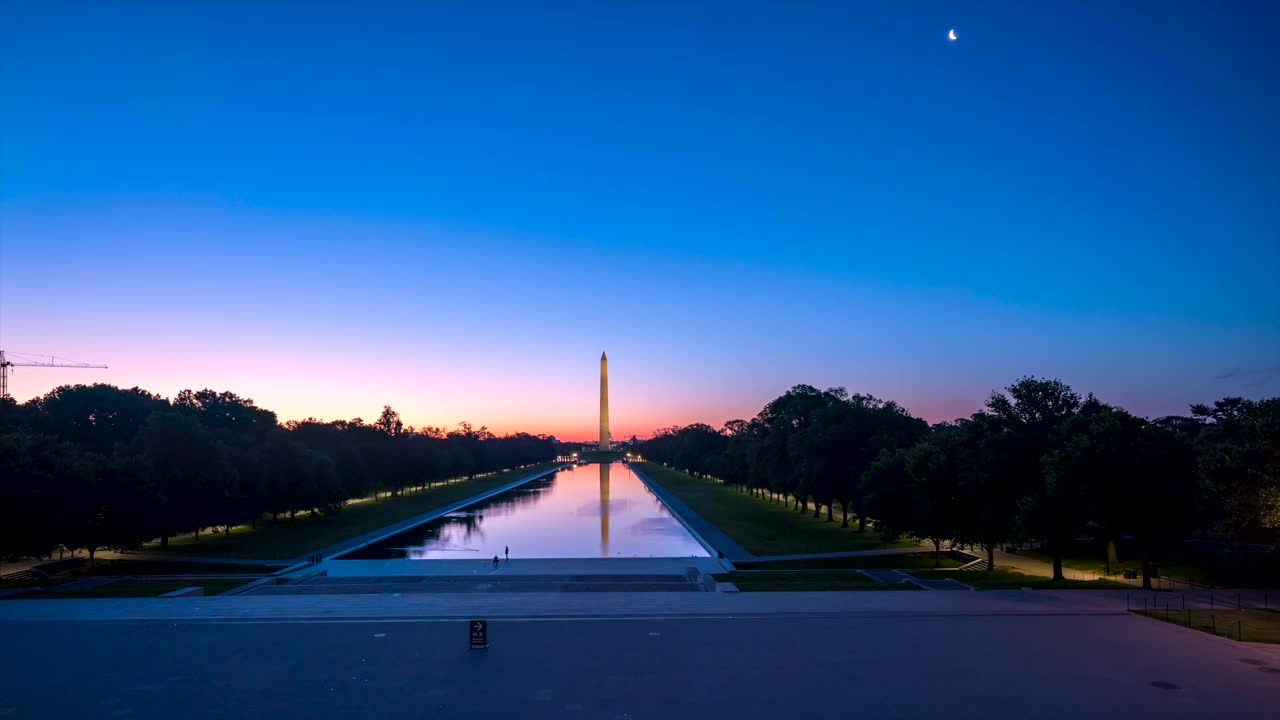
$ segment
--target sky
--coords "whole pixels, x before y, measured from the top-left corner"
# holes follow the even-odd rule
[[[613,437],[647,436],[662,426],[749,417],[791,385],[838,386],[895,400],[931,422],[969,415],[1021,375],[1055,377],[1146,417],[1186,412],[1189,402],[1280,395],[1280,46],[1274,39],[1280,4],[1221,2],[456,2],[0,2],[0,349],[106,364],[109,370],[16,369],[9,388],[19,402],[66,383],[108,382],[172,395],[184,387],[233,390],[288,419],[374,417],[389,403],[412,425],[474,425],[584,439],[596,432],[599,353],[609,352]]]

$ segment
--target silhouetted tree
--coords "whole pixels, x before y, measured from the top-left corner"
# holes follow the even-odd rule
[[[962,433],[963,442],[956,512],[965,520],[964,537],[982,546],[987,555],[987,570],[994,570],[996,566],[994,552],[995,546],[1016,537],[1020,486],[1010,462],[1011,453],[1004,446],[1013,440],[1012,436],[1002,431],[1000,418],[980,412],[956,423]]]
[[[878,530],[883,538],[888,539],[912,531],[915,514],[915,489],[907,469],[907,450],[897,449],[892,451],[884,449],[864,473],[861,485],[868,513],[876,518]]]
[[[218,392],[210,389],[196,391],[182,390],[173,400],[174,409],[195,414],[203,426],[212,430],[223,430],[236,434],[244,434],[261,437],[278,428],[277,418],[274,412],[257,407],[252,399],[242,398],[229,391]]]
[[[959,508],[963,467],[964,444],[963,429],[946,423],[937,426],[918,444],[906,453],[906,469],[911,481],[912,500],[910,526],[912,534],[933,543],[936,566],[942,542],[966,540],[970,530]]]
[[[397,436],[403,431],[404,427],[399,413],[392,409],[391,405],[385,405],[379,417],[374,423],[374,427],[390,436]]]
[[[0,557],[10,559],[29,556],[38,557],[46,556],[63,541],[61,531],[65,526],[60,519],[65,490],[81,482],[80,478],[89,472],[81,451],[74,445],[46,435],[23,432],[0,433],[0,521]]]
[[[1226,398],[1209,405],[1192,405],[1192,416],[1204,424],[1197,442],[1199,472],[1216,512],[1216,525],[1235,547],[1244,538],[1275,538],[1275,529],[1280,528],[1280,397],[1258,402],[1240,398]]]
[[[754,419],[728,421],[721,430],[700,423],[661,430],[641,448],[647,457],[808,511],[808,502],[830,522],[839,503],[845,528],[854,514],[863,530],[869,517],[885,537],[909,533],[935,542],[979,543],[991,558],[1000,542],[1029,537],[1044,541],[1059,578],[1064,549],[1082,529],[1096,529],[1114,561],[1117,537],[1132,537],[1148,579],[1152,557],[1193,527],[1219,532],[1234,546],[1244,540],[1274,541],[1280,524],[1280,400],[1225,399],[1192,408],[1191,416],[1144,420],[1093,398],[1083,400],[1061,381],[1027,377],[992,396],[983,412],[932,428],[896,404],[869,396],[799,384],[765,405]],[[397,494],[441,482],[551,459],[558,450],[554,439],[520,433],[501,437],[464,421],[453,431],[408,428],[388,404],[372,425],[359,419],[278,423],[275,414],[229,391],[184,390],[171,402],[145,391],[101,385],[63,386],[23,404],[0,398],[0,557],[43,556],[58,548],[131,548],[151,538],[255,521],[263,515],[340,512],[346,500],[386,492]]]
[[[192,530],[198,539],[200,528],[224,524],[238,516],[240,498],[234,472],[228,461],[225,449],[207,429],[193,416],[175,412],[157,412],[152,415],[138,433],[138,444],[150,466],[162,501],[161,544],[166,546],[168,537],[176,532]]]
[[[109,455],[116,445],[128,444],[153,412],[167,409],[169,405],[164,399],[138,388],[122,389],[105,384],[60,386],[28,404],[33,430],[51,435],[72,443],[81,449]]]
[[[1079,527],[1078,499],[1081,488],[1074,484],[1075,476],[1061,473],[1052,475],[1046,472],[1046,460],[1062,437],[1062,427],[1080,410],[1081,398],[1062,381],[1024,377],[1007,388],[1007,394],[994,392],[987,404],[990,412],[1000,420],[1003,431],[1011,436],[1011,442],[1003,444],[1009,458],[1010,476],[1019,491],[1021,523],[1047,545],[1052,557],[1054,579],[1063,579],[1062,558],[1066,545],[1070,543]]]

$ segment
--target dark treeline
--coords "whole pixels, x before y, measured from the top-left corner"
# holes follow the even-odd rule
[[[765,406],[753,420],[730,420],[721,431],[704,424],[666,429],[642,445],[645,458],[708,476],[796,509],[831,521],[836,507],[846,528],[854,517],[861,532],[870,519],[886,538],[904,534],[931,541],[983,546],[989,553],[1003,543],[1037,540],[1052,554],[1055,577],[1061,578],[1062,553],[1084,532],[1107,543],[1109,561],[1115,562],[1117,542],[1124,537],[1138,549],[1147,586],[1151,554],[1188,535],[1220,537],[1234,546],[1245,541],[1275,543],[1280,522],[1280,397],[1256,402],[1235,397],[1192,407],[1190,416],[1146,420],[1090,396],[1083,398],[1062,382],[1027,377],[992,395],[985,409],[967,418],[930,426],[891,401],[798,385]]]
[[[396,494],[445,481],[552,459],[555,455],[554,440],[522,434],[499,437],[463,422],[456,430],[405,427],[397,413],[387,405],[375,422],[303,420],[278,424],[276,414],[230,392],[183,390],[172,401],[140,389],[98,385],[61,386],[43,397],[18,405],[10,398],[0,399],[0,557],[43,557],[58,548],[85,549],[92,555],[99,548],[126,549],[159,538],[164,545],[172,535],[212,528],[228,532],[234,524],[274,521],[303,512],[337,514],[347,500],[382,493]]]

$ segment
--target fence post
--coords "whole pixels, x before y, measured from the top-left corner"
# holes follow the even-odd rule
[[[1186,620],[1186,625],[1189,629],[1191,626],[1191,610],[1187,608],[1186,612],[1187,622]]]
[[[1211,614],[1211,627],[1212,631],[1216,636],[1216,615]]]
[[[1242,629],[1242,621],[1238,619],[1238,640],[1241,641],[1243,640]]]

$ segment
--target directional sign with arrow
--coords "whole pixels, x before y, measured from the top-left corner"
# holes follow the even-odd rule
[[[470,649],[488,649],[487,634],[487,621],[483,620],[469,620],[470,638]]]

